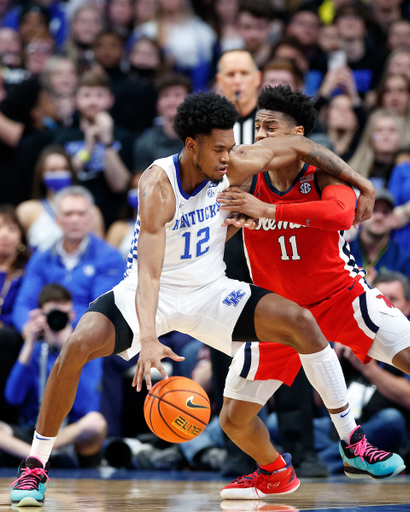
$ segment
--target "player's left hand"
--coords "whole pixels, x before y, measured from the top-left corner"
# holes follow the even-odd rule
[[[218,193],[217,200],[221,205],[220,209],[243,213],[252,218],[262,218],[266,216],[266,210],[268,206],[273,210],[275,205],[268,205],[249,193],[242,191],[237,185],[226,189],[222,192]]]
[[[361,192],[357,203],[355,219],[354,220],[353,225],[355,228],[359,228],[360,223],[370,218],[372,214],[374,206],[375,200],[375,194],[376,194],[375,190],[372,186],[370,189],[365,192]]]

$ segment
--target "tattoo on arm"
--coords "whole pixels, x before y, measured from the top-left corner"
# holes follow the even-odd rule
[[[311,148],[308,154],[302,158],[303,161],[311,165],[313,165],[327,172],[331,175],[353,185],[358,186],[359,182],[363,182],[363,177],[355,171],[339,157],[326,148],[317,144],[309,139],[306,139]]]

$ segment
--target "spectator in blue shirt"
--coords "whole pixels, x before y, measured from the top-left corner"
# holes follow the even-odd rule
[[[27,267],[25,277],[17,298],[13,314],[13,323],[20,332],[29,319],[29,312],[37,307],[38,296],[44,285],[51,283],[58,283],[64,286],[72,293],[74,309],[76,316],[75,325],[91,302],[100,295],[109,290],[120,281],[124,268],[124,262],[119,252],[104,241],[90,233],[92,214],[93,198],[86,188],[79,186],[65,187],[54,197],[57,208],[57,221],[63,232],[63,236],[51,249],[37,253],[32,257]]]
[[[406,148],[398,152],[395,162],[396,164],[392,171],[388,185],[389,190],[394,196],[396,200],[396,206],[394,212],[395,227],[394,238],[404,248],[410,252],[410,165],[410,148]]]
[[[410,254],[397,243],[392,237],[393,212],[395,200],[392,194],[387,189],[379,189],[376,194],[375,207],[371,218],[367,221],[363,222],[357,239],[350,243],[351,251],[358,265],[364,268],[368,273],[368,282],[371,283],[377,273],[388,270],[393,271],[399,271],[409,278],[410,276]]]
[[[30,317],[23,330],[24,345],[6,383],[5,396],[9,403],[20,408],[20,425],[16,427],[0,422],[0,457],[2,451],[20,458],[28,456],[31,442],[48,375],[64,344],[73,329],[72,322],[74,315],[72,299],[68,290],[57,284],[49,284],[44,287],[39,296],[38,307],[30,312]],[[80,378],[78,391],[72,408],[68,417],[68,425],[61,428],[56,441],[58,447],[74,444],[79,464],[83,466],[92,466],[99,463],[99,455],[102,443],[106,435],[106,421],[100,413],[100,383],[102,375],[100,361],[94,360],[86,364]]]

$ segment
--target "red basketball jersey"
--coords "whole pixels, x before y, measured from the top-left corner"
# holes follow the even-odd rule
[[[344,239],[341,232],[325,230],[281,221],[277,222],[269,219],[260,219],[258,229],[254,230],[244,229],[245,250],[254,284],[268,289],[303,306],[308,306],[324,300],[345,288],[353,286],[356,278],[364,276],[366,272],[358,268],[350,251],[349,245]],[[316,167],[305,164],[303,168],[287,191],[281,193],[272,185],[268,173],[260,173],[254,177],[250,192],[264,202],[273,204],[321,201],[321,191],[318,184]]]

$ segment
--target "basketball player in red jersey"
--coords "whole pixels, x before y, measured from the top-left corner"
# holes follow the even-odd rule
[[[271,290],[309,309],[313,314],[326,338],[349,346],[360,360],[365,362],[369,356],[393,365],[410,374],[410,322],[377,289],[371,290],[364,278],[365,272],[356,265],[341,231],[350,228],[354,216],[356,195],[348,185],[301,161],[296,160],[291,164],[277,170],[265,172],[255,176],[240,189],[234,186],[217,195],[226,210],[237,211],[260,220],[257,230],[244,229],[244,240],[251,274],[255,284]],[[284,494],[296,490],[286,476],[285,462],[270,443],[268,431],[256,414],[282,383],[291,385],[301,366],[299,355],[292,348],[274,343],[246,344],[236,354],[226,381],[224,406],[220,416],[221,426],[231,439],[259,463],[256,473],[238,479],[223,489],[220,495],[226,499],[257,499],[273,494]],[[312,101],[298,91],[292,92],[288,86],[266,87],[260,95],[255,125],[256,141],[271,137],[308,133],[313,128],[315,117]],[[347,475],[354,478],[369,477],[379,479],[393,477],[406,467],[398,455],[379,450],[368,443],[361,427],[356,425],[352,412],[348,411],[330,415],[341,438],[340,451]],[[238,226],[241,222],[227,221]]]

